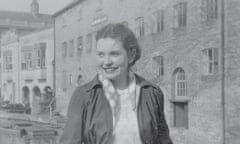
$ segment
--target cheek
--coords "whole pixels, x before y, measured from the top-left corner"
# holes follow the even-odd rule
[[[103,60],[100,58],[96,58],[96,64],[97,66],[101,66],[103,64]]]
[[[129,63],[128,64],[128,59],[126,58],[119,60],[119,65],[124,68],[128,67]]]

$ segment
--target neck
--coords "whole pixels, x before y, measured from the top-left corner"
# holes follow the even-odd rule
[[[122,77],[118,79],[114,80],[112,80],[112,82],[114,86],[116,89],[120,89],[120,90],[128,88],[129,82],[129,78],[127,74],[125,77]]]

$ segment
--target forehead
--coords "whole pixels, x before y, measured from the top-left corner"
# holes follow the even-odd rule
[[[124,49],[121,42],[119,40],[111,38],[106,38],[102,39],[99,39],[97,42],[97,51],[108,50],[124,50]]]

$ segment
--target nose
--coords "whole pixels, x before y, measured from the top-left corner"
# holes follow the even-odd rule
[[[104,65],[108,66],[112,64],[112,61],[110,57],[109,56],[105,56],[103,62]]]

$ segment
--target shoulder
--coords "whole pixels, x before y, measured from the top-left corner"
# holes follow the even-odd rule
[[[161,91],[160,87],[154,83],[149,81],[150,80],[147,80],[144,78],[136,74],[136,79],[137,85],[138,85],[143,88],[157,90],[157,91]]]
[[[147,91],[151,93],[151,95],[158,99],[163,100],[163,93],[161,89],[158,85],[154,83],[149,81],[150,80],[147,80],[144,78],[138,75],[136,75],[136,79],[137,85],[139,85],[142,89],[142,91]]]
[[[72,104],[78,103],[76,104],[82,103],[80,104],[86,103],[90,96],[89,88],[90,89],[91,89],[92,83],[92,81],[89,82],[83,85],[76,87],[75,91],[74,89],[70,102]]]

